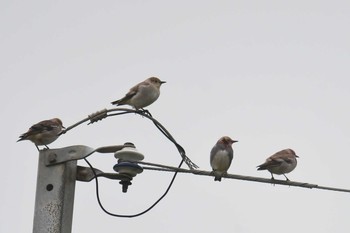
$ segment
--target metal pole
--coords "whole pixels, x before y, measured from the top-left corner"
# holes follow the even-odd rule
[[[75,187],[77,167],[77,161],[75,160],[51,166],[46,166],[45,162],[50,158],[51,150],[40,150],[39,156],[36,193],[33,232],[34,233],[71,233],[72,225],[73,210]]]

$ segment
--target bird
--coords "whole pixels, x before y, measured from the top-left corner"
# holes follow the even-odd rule
[[[271,174],[271,179],[275,179],[274,178],[273,174],[282,175],[286,178],[286,181],[289,181],[288,177],[284,174],[289,173],[295,169],[297,165],[297,159],[295,158],[299,158],[294,151],[295,150],[289,149],[284,149],[274,154],[266,159],[265,163],[261,164],[262,165],[257,166],[257,170],[268,170]]]
[[[212,149],[210,153],[210,164],[212,168],[214,175],[215,176],[214,181],[221,181],[222,176],[227,173],[227,171],[229,168],[233,159],[233,155],[234,153],[232,148],[232,144],[239,141],[234,140],[227,136],[222,136],[217,142]]]
[[[27,132],[22,134],[17,141],[17,142],[25,140],[29,140],[34,143],[38,150],[40,150],[38,146],[43,145],[48,149],[49,149],[47,145],[53,142],[59,137],[59,133],[65,128],[63,125],[62,121],[58,118],[54,118],[49,120],[44,120],[38,123],[31,126]]]
[[[148,106],[157,100],[160,95],[160,88],[162,84],[166,83],[165,81],[161,81],[159,78],[155,77],[151,77],[147,79],[131,88],[127,94],[122,98],[118,100],[111,102],[111,104],[119,106],[120,105],[129,105],[138,110],[140,109],[143,110],[143,108]]]

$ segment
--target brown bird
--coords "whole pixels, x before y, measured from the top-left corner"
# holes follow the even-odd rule
[[[121,99],[111,102],[114,105],[129,105],[133,107],[137,110],[142,109],[148,106],[157,100],[160,95],[160,86],[165,83],[167,83],[165,81],[161,81],[159,78],[155,77],[151,77],[131,88],[127,94]]]
[[[294,170],[297,165],[297,159],[298,157],[292,149],[284,149],[274,154],[268,158],[266,159],[265,163],[261,164],[262,165],[257,166],[257,170],[267,170],[271,173],[272,177],[271,179],[275,179],[274,178],[273,174],[282,175],[286,178],[287,182],[289,180],[285,174],[290,172]]]
[[[62,124],[61,120],[57,118],[52,118],[54,119],[46,120],[42,121],[30,127],[28,131],[20,136],[20,139],[16,142],[24,140],[29,140],[33,142],[37,148],[39,150],[38,146],[43,145],[47,148],[49,147],[47,145],[53,142],[59,137],[59,133],[65,128]]]

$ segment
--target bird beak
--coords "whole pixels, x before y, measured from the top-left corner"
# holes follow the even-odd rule
[[[160,81],[161,85],[162,84],[166,83],[166,81]]]
[[[236,140],[232,140],[232,144],[233,143],[239,142]]]
[[[299,158],[299,156],[297,155],[294,156],[297,158]]]

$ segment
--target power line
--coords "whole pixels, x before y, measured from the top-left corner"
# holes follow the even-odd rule
[[[90,115],[86,118],[66,128],[62,133],[63,134],[72,129],[85,122],[90,121],[89,124],[94,123],[108,117],[122,115],[132,113],[140,115],[152,121],[158,130],[169,140],[175,145],[182,158],[182,160],[178,167],[176,167],[141,161],[137,161],[136,163],[144,165],[142,169],[148,170],[168,172],[175,172],[164,194],[153,204],[148,208],[140,213],[129,215],[116,214],[108,211],[103,205],[100,199],[99,192],[98,178],[93,167],[85,157],[84,159],[91,169],[93,171],[96,184],[96,193],[98,204],[103,211],[109,215],[116,217],[123,217],[130,218],[137,217],[146,213],[159,203],[167,194],[171,187],[178,173],[182,173],[206,176],[214,176],[213,171],[197,170],[198,166],[191,161],[186,155],[186,153],[182,146],[176,142],[176,141],[165,127],[158,121],[147,111],[140,111],[122,108],[117,108],[113,109],[104,109]],[[279,180],[233,174],[225,174],[222,176],[228,179],[233,179],[253,182],[266,183],[277,185],[293,186],[297,187],[313,189],[320,189],[332,191],[345,192],[350,193],[350,189],[345,189],[322,186],[315,184],[285,180]],[[184,161],[190,169],[180,168]]]
[[[332,187],[322,186],[315,184],[307,183],[303,182],[289,181],[284,180],[270,179],[258,177],[248,176],[233,174],[227,174],[222,176],[229,179],[233,179],[247,181],[263,183],[267,183],[275,185],[279,185],[292,186],[304,188],[315,189],[319,189],[332,191],[345,192],[350,193],[350,189],[336,188]],[[210,176],[215,176],[211,171],[197,170],[192,170],[163,165],[154,163],[145,162],[143,161],[139,161],[138,164],[149,165],[142,168],[148,170],[160,171],[171,172],[185,173],[197,175]]]
[[[191,161],[186,155],[183,148],[179,145],[167,130],[154,118],[152,116],[148,111],[144,112],[126,108],[115,108],[113,109],[104,109],[91,114],[86,118],[66,128],[62,133],[63,134],[81,124],[90,120],[89,124],[94,123],[108,117],[113,116],[122,115],[131,113],[138,114],[152,121],[155,125],[168,139],[174,143],[183,159],[188,164],[191,169],[186,169],[145,162],[140,162],[138,163],[146,165],[150,165],[153,167],[144,167],[144,169],[162,171],[186,173],[191,173],[196,175],[213,176],[213,174],[209,171],[194,169],[199,167]],[[337,188],[324,186],[302,182],[289,181],[263,178],[258,177],[248,176],[233,174],[227,174],[222,177],[230,179],[234,179],[253,182],[266,183],[277,185],[293,186],[305,188],[316,189],[320,189],[332,191],[346,192],[350,192],[350,189]]]

